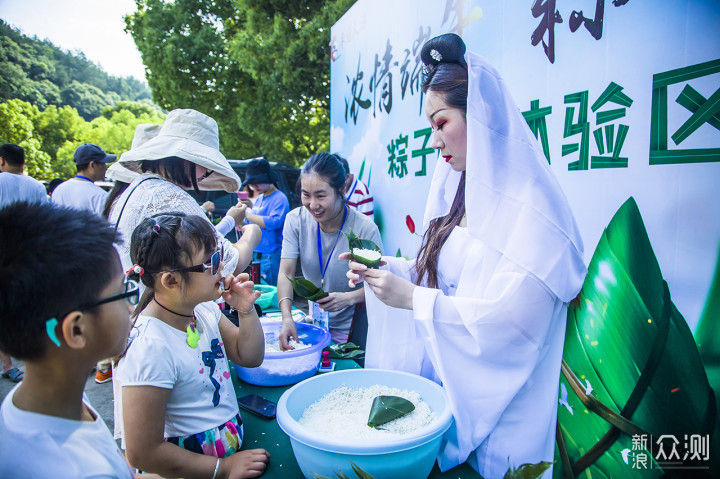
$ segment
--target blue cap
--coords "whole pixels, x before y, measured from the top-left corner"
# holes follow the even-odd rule
[[[84,165],[92,162],[107,163],[114,162],[118,156],[114,154],[106,154],[102,148],[97,145],[88,143],[84,143],[77,148],[74,153],[74,160],[77,165]]]

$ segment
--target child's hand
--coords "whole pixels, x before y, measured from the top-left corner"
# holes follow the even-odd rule
[[[254,283],[250,281],[248,273],[242,273],[236,276],[230,274],[225,277],[223,281],[225,289],[222,295],[228,305],[242,312],[250,310],[254,304],[256,299],[260,297],[261,291],[253,291]]]
[[[261,476],[264,472],[270,457],[268,452],[263,449],[254,449],[241,451],[221,460],[218,472],[217,477],[225,477],[231,479],[252,478]]]

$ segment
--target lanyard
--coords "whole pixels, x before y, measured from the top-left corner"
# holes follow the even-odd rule
[[[319,263],[321,275],[321,289],[323,288],[324,278],[328,268],[331,259],[340,237],[346,219],[347,213],[347,206],[344,206],[344,213],[342,223],[334,244],[333,248],[328,256],[324,269],[323,270],[322,256],[323,258],[322,249],[321,232],[319,222],[317,225],[317,237],[318,251]]]
[[[89,182],[94,183],[92,180],[84,176],[80,175],[76,175],[76,178],[78,178],[89,181]]]

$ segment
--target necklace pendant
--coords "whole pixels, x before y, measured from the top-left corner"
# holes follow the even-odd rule
[[[186,341],[188,345],[192,348],[196,348],[200,338],[200,334],[196,331],[194,322],[192,322],[188,325],[187,330],[187,337]]]

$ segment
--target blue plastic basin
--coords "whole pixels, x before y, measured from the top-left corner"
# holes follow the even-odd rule
[[[246,368],[235,365],[236,372],[239,378],[248,383],[261,386],[283,386],[295,384],[314,375],[319,367],[322,351],[331,341],[330,333],[322,328],[311,324],[303,323],[295,323],[297,330],[297,339],[304,344],[313,344],[309,347],[301,349],[282,352],[265,352],[264,362],[258,368]],[[276,342],[282,326],[282,321],[260,321],[267,342]]]
[[[281,396],[277,409],[277,421],[282,430],[289,436],[297,462],[305,477],[309,478],[316,474],[334,478],[336,472],[341,471],[349,477],[356,477],[352,469],[350,460],[377,479],[426,478],[430,473],[436,460],[443,435],[451,425],[453,420],[445,391],[441,386],[422,377],[402,372],[372,369],[358,369],[328,373],[310,378],[292,387]],[[347,439],[325,436],[302,425],[298,421],[307,407],[333,390],[342,386],[359,387],[369,387],[374,385],[381,385],[418,392],[437,417],[433,422],[409,434],[386,439]]]

